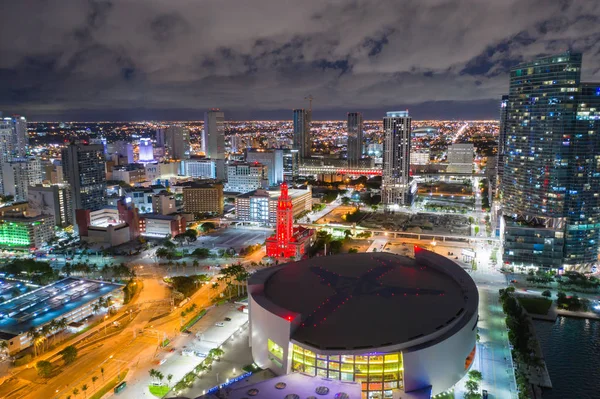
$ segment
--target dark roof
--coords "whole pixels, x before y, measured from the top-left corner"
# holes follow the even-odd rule
[[[360,349],[394,345],[416,340],[449,328],[459,316],[476,312],[478,300],[476,287],[470,276],[457,265],[446,258],[433,254],[435,264],[417,261],[403,256],[381,253],[362,253],[313,258],[257,272],[251,279],[250,284],[265,281],[262,306],[273,306],[274,313],[282,315],[281,309],[288,312],[290,320],[299,321],[299,325],[292,334],[292,339],[323,350]]]

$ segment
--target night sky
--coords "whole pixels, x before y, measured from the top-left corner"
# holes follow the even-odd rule
[[[314,119],[344,119],[347,111],[362,111],[366,117],[380,119],[386,110],[409,109],[414,118],[482,119],[498,117],[498,98],[508,90],[507,70],[514,64],[537,56],[571,50],[584,52],[584,80],[600,80],[600,0],[474,0],[454,1],[432,0],[358,0],[354,1],[310,0],[16,0],[4,2],[0,27],[0,111],[25,114],[31,120],[85,120],[202,119],[206,108],[219,107],[226,112],[226,119],[291,119],[291,109],[309,106],[303,97],[313,94]]]

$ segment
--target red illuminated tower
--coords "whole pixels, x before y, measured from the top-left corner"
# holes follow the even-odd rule
[[[295,256],[289,249],[289,244],[293,236],[293,207],[291,198],[289,196],[287,184],[284,182],[281,186],[281,193],[278,201],[277,210],[277,226],[276,230],[277,250],[277,255],[285,257]]]

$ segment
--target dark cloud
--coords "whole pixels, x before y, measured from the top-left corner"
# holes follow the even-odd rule
[[[60,0],[18,0],[4,8],[0,36],[0,110],[22,113],[34,118],[51,118],[95,116],[140,118],[165,117],[201,118],[202,109],[221,106],[232,117],[289,116],[289,109],[306,105],[305,96],[314,95],[315,116],[344,115],[347,110],[363,110],[367,115],[398,108],[409,108],[416,117],[496,117],[497,98],[507,90],[507,70],[518,62],[544,54],[573,50],[584,52],[584,80],[600,80],[600,2],[593,0],[548,1],[544,0],[304,0],[301,5],[293,0],[205,0],[201,2],[182,0]]]

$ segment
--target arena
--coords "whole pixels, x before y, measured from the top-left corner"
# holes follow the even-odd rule
[[[250,328],[252,352],[255,363],[280,375],[297,372],[312,376],[361,384],[362,398],[430,397],[450,389],[469,369],[475,355],[478,314],[478,293],[473,280],[459,265],[444,257],[420,248],[415,248],[415,259],[384,253],[347,254],[316,258],[264,269],[251,276],[249,283]]]

